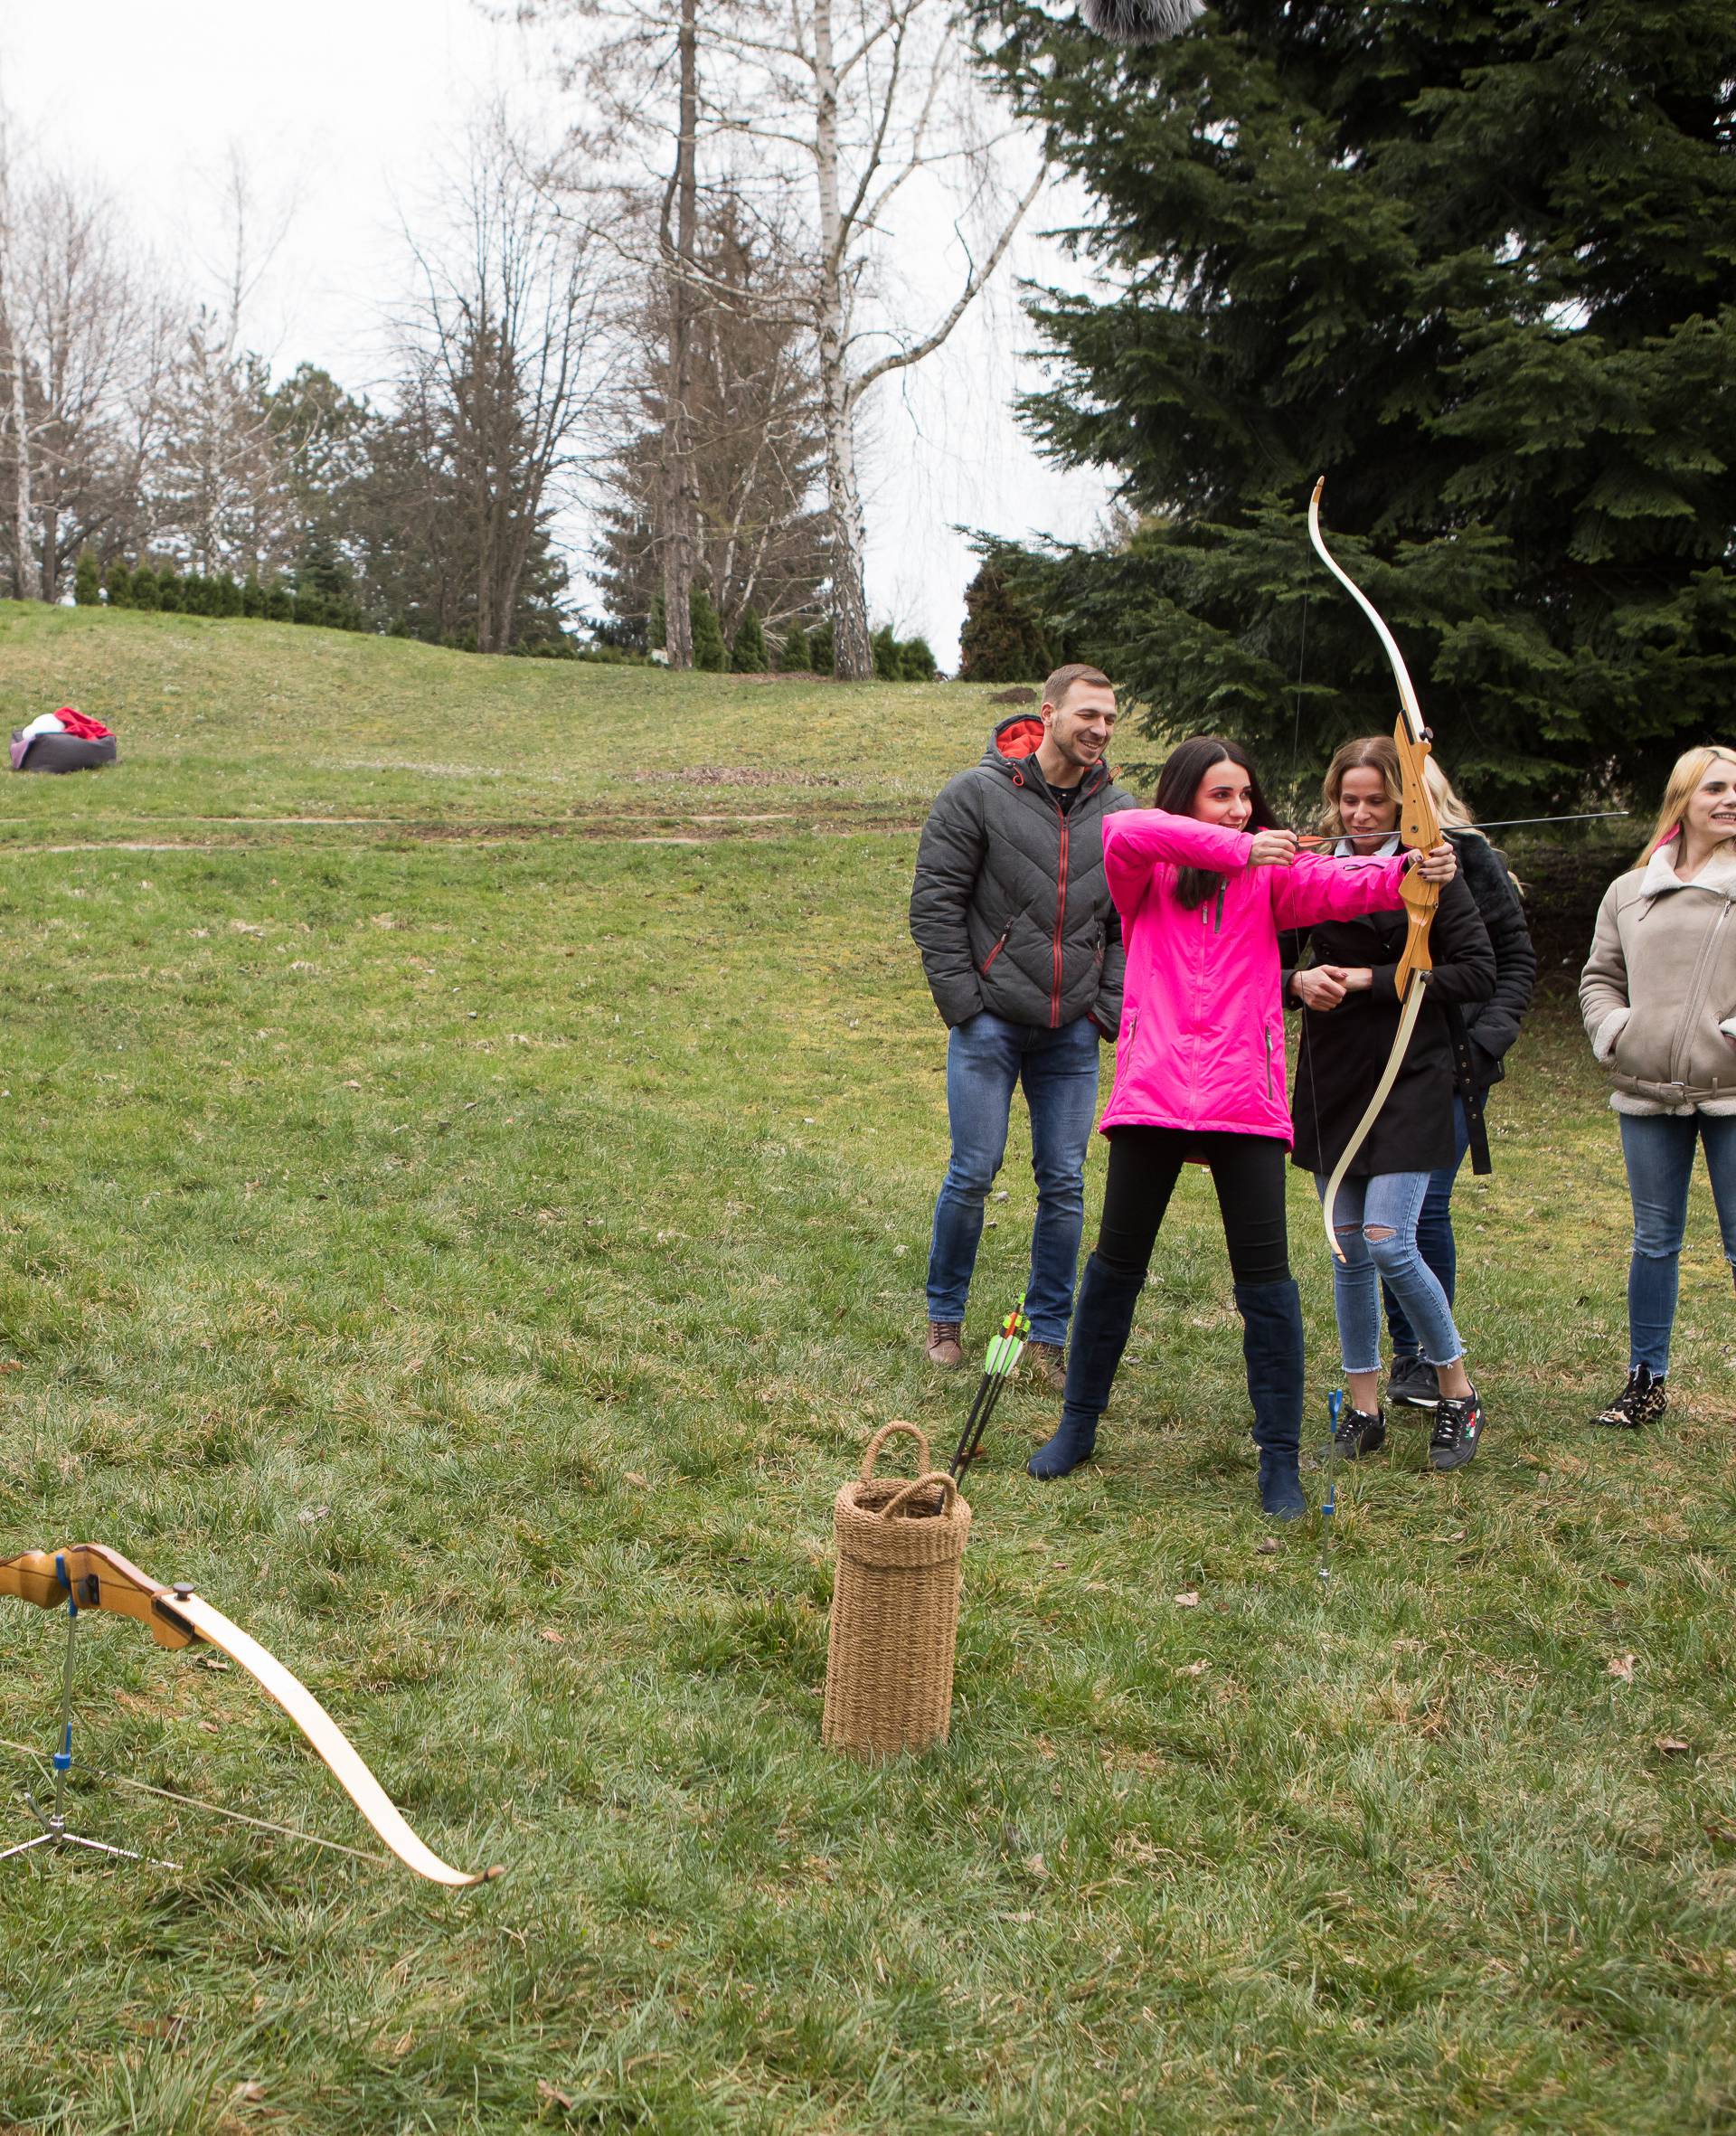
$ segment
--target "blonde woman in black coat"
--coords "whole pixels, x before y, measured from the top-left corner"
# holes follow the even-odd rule
[[[1464,1365],[1464,1349],[1443,1285],[1417,1246],[1418,1218],[1433,1176],[1454,1161],[1455,1066],[1449,1012],[1489,1000],[1495,988],[1495,959],[1473,895],[1457,877],[1443,887],[1431,931],[1432,973],[1402,1066],[1339,1192],[1334,1224],[1344,1261],[1334,1260],[1335,1300],[1350,1399],[1335,1432],[1340,1451],[1351,1460],[1373,1451],[1385,1441],[1385,1422],[1379,1400],[1382,1281],[1396,1294],[1438,1377],[1439,1394],[1429,1460],[1440,1471],[1461,1468],[1474,1458],[1487,1420]],[[1324,1190],[1381,1080],[1401,1023],[1396,976],[1408,927],[1403,914],[1381,914],[1322,925],[1287,940],[1286,997],[1303,1010],[1293,1113],[1294,1159]],[[1327,772],[1328,830],[1340,833],[1340,853],[1373,854],[1397,849],[1401,778],[1396,747],[1389,735],[1344,744]]]

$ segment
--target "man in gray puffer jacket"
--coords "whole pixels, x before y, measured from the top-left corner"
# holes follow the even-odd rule
[[[1021,714],[999,723],[980,762],[950,780],[935,801],[920,840],[910,918],[936,1005],[949,1031],[947,1074],[951,1159],[937,1201],[928,1274],[929,1358],[943,1367],[962,1365],[965,1309],[989,1189],[1004,1158],[1014,1086],[1023,1082],[1031,1119],[1037,1206],[1026,1294],[1033,1364],[1043,1379],[1061,1385],[1083,1221],[1083,1165],[1097,1100],[1099,1040],[1118,1035],[1125,962],[1118,920],[1105,881],[1101,825],[1106,812],[1135,804],[1114,788],[1104,757],[1118,713],[1113,687],[1099,669],[1071,664],[1049,676],[1039,717]]]

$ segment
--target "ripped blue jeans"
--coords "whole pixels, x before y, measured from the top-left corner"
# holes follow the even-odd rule
[[[1381,1289],[1382,1280],[1399,1300],[1429,1365],[1454,1364],[1464,1353],[1445,1290],[1419,1252],[1417,1241],[1418,1219],[1433,1175],[1426,1170],[1344,1179],[1339,1189],[1334,1214],[1337,1237],[1346,1259],[1334,1262],[1335,1301],[1344,1372],[1369,1373],[1380,1370]],[[1316,1190],[1324,1202],[1326,1177],[1316,1174]],[[1370,1231],[1389,1234],[1370,1239]]]

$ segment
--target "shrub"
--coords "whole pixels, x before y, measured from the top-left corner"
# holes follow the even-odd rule
[[[737,673],[765,673],[769,666],[769,657],[762,626],[756,611],[750,608],[745,611],[738,627],[731,650],[731,668]]]
[[[967,616],[961,637],[960,679],[975,682],[1016,682],[1040,680],[1057,664],[1031,606],[1010,588],[1002,573],[986,561],[965,592]]]
[[[835,640],[834,627],[830,618],[825,618],[816,626],[809,637],[809,665],[813,672],[831,676],[835,667]]]
[[[101,604],[101,592],[99,568],[95,555],[86,550],[80,553],[74,574],[74,598],[76,605],[93,606]]]
[[[807,669],[812,662],[807,637],[800,623],[791,625],[785,637],[778,656],[778,666],[783,669],[798,671]]]
[[[288,589],[279,581],[274,581],[265,593],[264,612],[266,619],[282,622],[290,622],[296,620],[293,600]]]
[[[934,682],[939,673],[931,648],[924,637],[919,635],[902,643],[901,649],[901,669],[903,679],[915,682]]]
[[[695,670],[716,673],[726,672],[729,665],[728,654],[716,610],[710,594],[704,588],[695,586],[690,597],[693,644],[693,664]]]
[[[157,576],[157,607],[165,611],[179,612],[184,609],[184,596],[183,585],[172,560],[165,560],[160,568]]]
[[[884,627],[873,634],[871,640],[873,673],[876,679],[891,681],[901,680],[901,649],[890,627]]]
[[[239,590],[240,613],[250,618],[261,618],[267,613],[267,599],[265,590],[260,584],[256,573],[251,573]]]
[[[123,560],[117,558],[108,563],[106,580],[108,601],[110,608],[125,608],[133,606],[133,575]]]
[[[131,605],[137,609],[154,610],[159,607],[159,589],[157,578],[146,561],[142,560],[135,569],[132,577],[131,593],[132,597]]]

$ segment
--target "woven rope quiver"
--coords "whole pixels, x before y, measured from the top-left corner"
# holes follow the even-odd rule
[[[928,1440],[917,1427],[899,1420],[878,1431],[865,1450],[860,1479],[845,1483],[835,1501],[835,1569],[822,1733],[826,1744],[871,1758],[925,1748],[948,1733],[964,1545],[972,1516],[949,1474],[930,1469]],[[876,1479],[873,1469],[882,1446],[892,1433],[907,1433],[918,1441],[920,1474],[910,1480]]]

